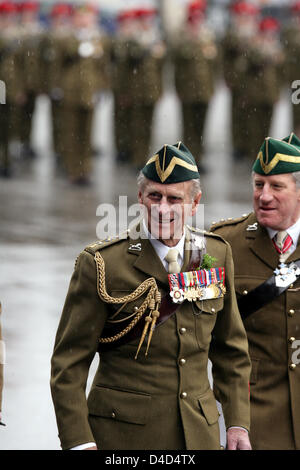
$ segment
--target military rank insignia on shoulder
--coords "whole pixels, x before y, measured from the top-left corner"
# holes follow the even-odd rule
[[[114,237],[109,237],[105,239],[101,240],[98,240],[91,244],[86,247],[85,250],[93,254],[98,251],[102,249],[112,245],[128,238],[129,232],[129,230],[126,230],[126,231]]]
[[[210,232],[215,232],[213,231],[222,227],[232,225],[236,225],[241,222],[242,222],[248,218],[250,214],[251,213],[246,213],[248,214],[243,214],[242,216],[238,218],[234,218],[220,219],[220,221],[216,222],[212,222],[210,229]]]

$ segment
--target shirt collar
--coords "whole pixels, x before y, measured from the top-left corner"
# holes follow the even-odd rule
[[[149,240],[162,262],[167,254],[170,248],[159,240],[153,237],[146,226],[145,221],[145,219],[143,219],[143,229],[145,234]],[[177,244],[176,246],[172,247],[177,249],[179,253],[179,263],[182,265],[184,258],[184,245],[186,233],[185,230],[185,226],[183,235],[180,240]]]
[[[293,241],[293,245],[296,247],[297,245],[300,233],[300,218],[299,218],[294,225],[285,230],[289,234]],[[266,227],[266,229],[271,239],[275,238],[274,237],[278,232],[278,230],[274,230],[268,227]]]

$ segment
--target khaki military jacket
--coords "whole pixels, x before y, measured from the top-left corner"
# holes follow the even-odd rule
[[[61,444],[64,449],[95,440],[99,449],[220,449],[220,441],[216,397],[222,404],[227,426],[236,425],[249,429],[249,406],[248,385],[250,366],[245,332],[237,308],[233,284],[233,267],[230,247],[220,237],[209,234],[205,235],[207,252],[216,257],[218,265],[225,267],[227,292],[224,297],[193,303],[184,301],[173,315],[159,325],[154,331],[148,355],[145,356],[146,343],[142,347],[136,360],[135,357],[140,337],[100,354],[100,362],[87,401],[85,391],[89,366],[98,348],[104,326],[120,306],[105,303],[100,298],[96,288],[104,274],[97,276],[95,256],[99,251],[105,263],[105,283],[108,294],[113,297],[121,297],[134,291],[145,279],[154,278],[163,297],[169,290],[167,273],[148,239],[131,239],[130,233],[127,238],[88,246],[79,256],[71,281],[56,338],[52,362],[51,386]],[[120,314],[124,316],[132,315],[144,300],[144,296],[127,304]],[[211,390],[207,371],[209,357],[213,365],[214,386]],[[186,269],[189,255],[187,251],[182,271]]]
[[[216,42],[211,37],[190,38],[185,35],[183,35],[178,42],[173,45],[171,52],[174,65],[175,83],[176,90],[181,101],[185,103],[208,103],[214,94],[218,68],[218,51]]]
[[[67,107],[78,107],[91,110],[95,107],[97,94],[109,88],[110,84],[109,47],[110,43],[106,37],[96,34],[84,39],[75,34],[71,34],[67,37],[58,39],[54,44],[56,50],[58,62],[54,62],[54,66],[59,67],[60,74],[55,75],[53,82],[61,95],[63,105]]]
[[[113,41],[112,48],[112,84],[113,90],[116,96],[121,97],[126,105],[154,105],[161,97],[163,90],[163,68],[166,57],[166,48],[163,42],[146,45],[142,44],[136,40],[129,40],[122,38],[118,38]]]
[[[0,31],[0,80],[4,82],[6,89],[6,103],[16,103],[19,95],[24,92],[24,84],[22,80],[20,57],[20,45],[17,34],[15,30]]]
[[[300,404],[299,400],[300,386],[300,365],[294,366],[292,356],[295,351],[292,346],[293,340],[299,340],[300,292],[300,280],[275,299],[247,317],[244,322],[248,337],[252,368],[250,384],[251,410],[251,429],[250,436],[252,447],[256,449],[300,449]],[[242,218],[216,224],[211,227],[212,232],[219,234],[229,242],[232,248],[235,272],[235,286],[237,297],[245,296],[249,292],[272,276],[273,272],[278,265],[278,255],[272,243],[266,230],[258,224],[254,213]],[[286,260],[287,264],[300,258],[300,246],[298,242],[297,250]]]

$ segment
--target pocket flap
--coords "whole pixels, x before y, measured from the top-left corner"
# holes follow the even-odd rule
[[[141,425],[146,424],[148,417],[151,404],[151,396],[146,394],[135,392],[119,390],[97,386],[91,390],[88,399],[89,414],[126,422]]]
[[[199,406],[209,425],[211,425],[217,422],[219,418],[219,412],[217,406],[215,397],[211,389],[209,389],[204,395],[198,398],[198,400]]]
[[[201,311],[202,311],[206,313],[214,314],[223,309],[224,303],[224,299],[225,298],[221,297],[219,298],[203,300],[199,300],[195,301],[195,303],[200,312]]]

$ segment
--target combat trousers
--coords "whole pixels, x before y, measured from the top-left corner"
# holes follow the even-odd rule
[[[60,156],[62,155],[62,134],[63,130],[62,111],[62,107],[61,102],[53,100],[51,100],[51,112],[52,126],[53,146],[55,153]]]
[[[118,147],[118,141],[122,149],[128,150],[129,161],[135,168],[140,169],[142,168],[149,157],[152,133],[152,124],[154,109],[154,104],[149,104],[137,103],[122,109],[120,108],[116,111],[115,118],[117,121],[116,143]]]
[[[194,156],[198,165],[202,159],[203,151],[203,137],[204,129],[208,106],[208,103],[204,102],[195,102],[191,103],[182,103],[183,123],[183,140]]]
[[[128,128],[129,126],[130,106],[124,103],[122,96],[114,95],[114,126],[115,142],[117,153],[117,160],[124,162],[129,161],[130,157],[130,133]]]
[[[29,92],[27,95],[27,99],[25,104],[21,106],[19,111],[20,115],[19,122],[20,127],[19,132],[19,136],[22,143],[29,145],[31,136],[33,116],[35,107],[36,96],[34,92]]]
[[[93,116],[93,109],[80,107],[71,107],[63,106],[61,110],[61,117],[62,127],[61,131],[62,139],[62,156],[64,168],[70,180],[75,180],[89,176],[91,171],[91,136]]]

